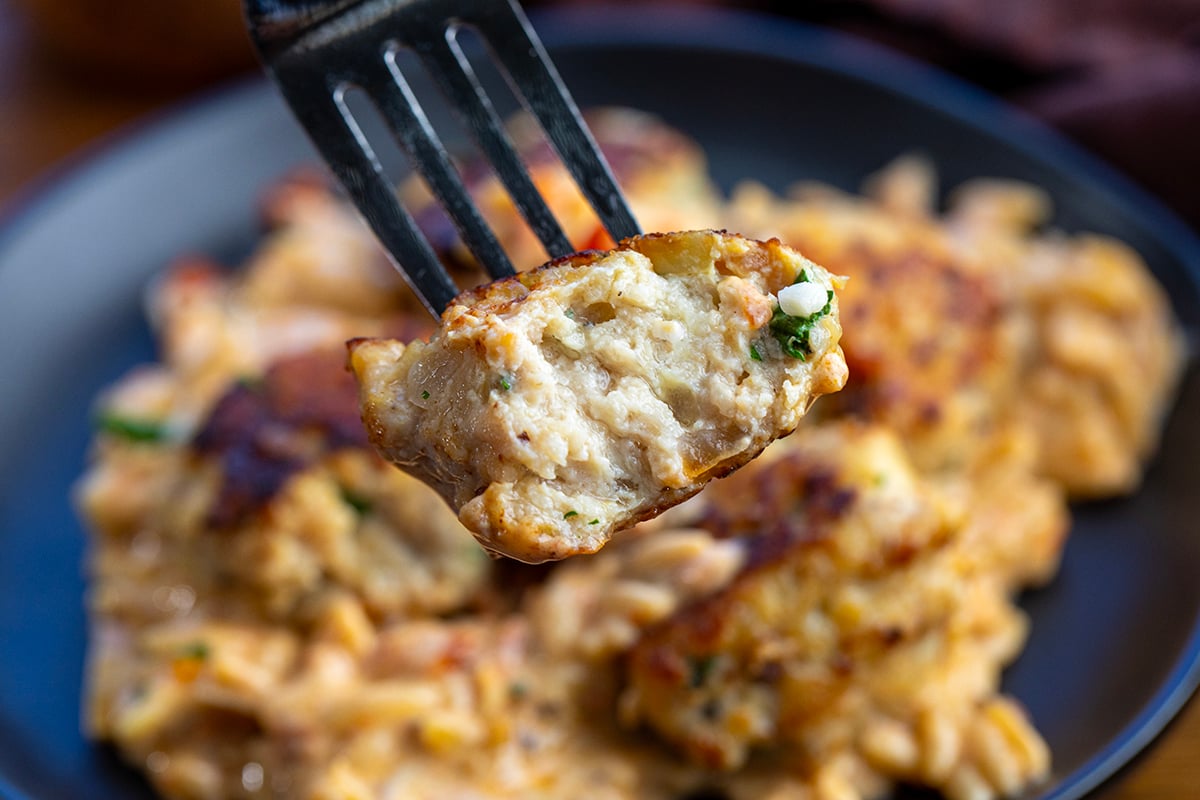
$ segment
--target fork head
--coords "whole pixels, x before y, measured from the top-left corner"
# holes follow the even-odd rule
[[[566,89],[516,0],[244,0],[250,32],[264,63],[299,121],[410,284],[435,316],[459,293],[410,214],[399,204],[395,189],[345,99],[348,89],[359,88],[372,100],[401,148],[454,221],[465,244],[493,278],[514,274],[513,266],[467,192],[445,148],[405,79],[396,54],[408,49],[420,59],[509,192],[514,202],[553,259],[574,250],[534,185],[455,35],[462,26],[472,28],[481,36],[522,103],[533,114],[614,241],[640,232],[609,168]]]

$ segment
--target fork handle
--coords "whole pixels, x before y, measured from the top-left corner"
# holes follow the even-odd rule
[[[351,6],[358,4],[362,0],[340,0],[334,3],[327,0],[256,0],[251,3],[244,3],[243,7],[249,27],[259,48],[269,48],[272,42],[286,42],[311,27]]]

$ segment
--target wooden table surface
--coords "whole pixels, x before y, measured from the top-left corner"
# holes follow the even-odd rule
[[[0,210],[7,209],[31,192],[66,159],[110,133],[180,99],[182,91],[166,89],[130,91],[110,85],[95,84],[56,64],[34,45],[26,20],[10,6],[8,0],[0,0]],[[1200,797],[1200,701],[1189,706],[1149,752],[1142,756],[1099,796],[1108,800],[1184,800]]]

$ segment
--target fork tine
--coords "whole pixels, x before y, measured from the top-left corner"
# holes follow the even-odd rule
[[[494,278],[512,274],[512,265],[472,198],[401,71],[395,57],[401,46],[416,52],[476,141],[518,209],[553,258],[569,254],[574,249],[532,180],[455,35],[462,24],[478,29],[513,89],[532,113],[609,233],[617,240],[639,233],[611,172],[517,0],[244,0],[252,37],[261,56],[298,119],[411,286],[436,318],[459,292],[408,211],[403,208],[370,143],[345,102],[345,86],[358,86],[371,98],[395,137],[457,226],[464,242]]]
[[[287,80],[279,83],[294,112],[318,149],[382,243],[388,254],[404,253],[406,258],[399,271],[432,314],[437,318],[459,292],[412,217],[397,201],[394,186],[385,174],[366,137],[340,98],[341,89],[318,92],[306,90],[293,97]],[[297,83],[307,87],[328,86],[322,76],[314,75]],[[345,142],[347,134],[356,140],[358,147],[346,147]]]
[[[579,110],[520,6],[515,0],[506,0],[511,13],[506,13],[501,2],[496,3],[482,16],[470,18],[480,29],[495,55],[507,70],[513,84],[518,88],[530,110],[539,121],[548,138],[612,237],[617,240],[640,234],[640,229],[620,190],[612,172],[587,128]]]
[[[493,232],[472,200],[444,147],[395,62],[394,52],[385,55],[386,70],[374,70],[360,77],[363,87],[372,98],[390,126],[398,141],[456,224],[464,242],[493,279],[515,275],[515,269]]]
[[[469,129],[524,218],[553,259],[570,254],[574,249],[534,184],[504,128],[503,123],[479,82],[466,56],[449,36],[429,37],[413,49],[428,63],[429,69],[461,120]]]

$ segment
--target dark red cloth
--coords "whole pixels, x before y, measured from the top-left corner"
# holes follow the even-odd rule
[[[861,3],[821,2],[815,4],[835,9],[856,6],[864,12],[859,27],[869,35],[896,43],[911,55],[931,61],[1020,105],[1103,157],[1169,203],[1195,227],[1200,228],[1200,193],[1194,183],[1200,179],[1200,0],[871,0]]]
[[[1200,98],[1200,0],[742,0],[677,0],[677,4],[720,5],[758,10],[843,29],[887,45],[939,67],[1003,97],[1035,114],[1105,159],[1173,207],[1197,229],[1200,224]],[[586,0],[529,0],[529,5],[586,4]]]

